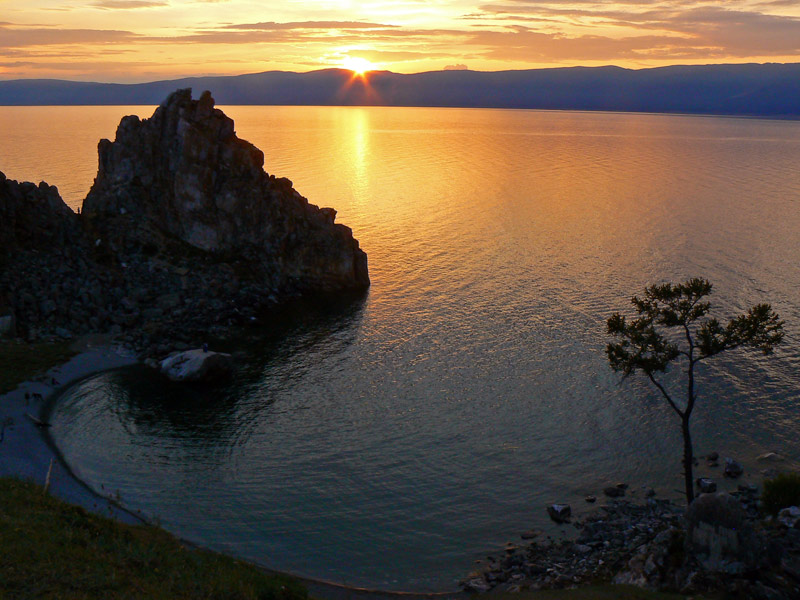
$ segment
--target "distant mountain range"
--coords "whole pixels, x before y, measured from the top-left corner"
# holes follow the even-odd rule
[[[192,87],[197,93],[208,88],[220,105],[359,105],[516,108],[717,114],[800,118],[800,63],[788,64],[754,64],[678,66],[633,70],[616,67],[579,67],[491,72],[464,71],[441,71],[405,75],[380,70],[368,74],[368,81],[356,78],[348,70],[330,69],[301,73],[277,71],[226,77],[198,77],[138,84],[118,84],[29,79],[0,81],[0,105],[152,105],[161,103],[174,89]]]

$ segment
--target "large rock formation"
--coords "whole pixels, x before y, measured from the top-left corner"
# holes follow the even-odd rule
[[[66,337],[91,332],[110,332],[148,356],[162,357],[172,350],[197,346],[210,337],[227,334],[231,326],[257,323],[260,312],[301,293],[361,290],[369,286],[366,257],[348,227],[334,223],[335,210],[317,208],[295,191],[288,179],[278,179],[263,172],[263,153],[235,135],[232,121],[217,109],[208,93],[194,102],[188,89],[173,93],[150,119],[123,118],[115,142],[101,140],[98,176],[78,216],[62,202],[55,187],[9,181],[0,172],[0,317],[8,317],[16,333],[30,339],[54,336]]]
[[[263,169],[264,155],[260,150],[235,135],[233,121],[216,108],[209,92],[204,92],[198,102],[191,99],[191,89],[175,91],[148,120],[129,115],[120,122],[114,143],[103,139],[99,145],[99,172],[82,211],[106,232],[115,231],[113,242],[131,243],[131,235],[162,250],[168,239],[179,240],[202,251],[246,264],[264,276],[277,276],[279,287],[290,281],[304,290],[328,291],[365,288],[369,283],[366,257],[348,227],[334,223],[335,210],[315,207],[293,189],[290,181],[265,174]]]

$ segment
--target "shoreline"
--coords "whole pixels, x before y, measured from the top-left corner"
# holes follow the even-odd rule
[[[79,341],[77,354],[64,363],[57,365],[35,379],[23,382],[14,389],[0,397],[0,418],[13,420],[13,424],[6,427],[4,438],[0,447],[0,476],[9,476],[31,480],[39,484],[45,484],[52,460],[52,470],[50,474],[49,493],[58,498],[92,512],[105,515],[128,524],[141,524],[147,522],[145,518],[96,493],[72,471],[44,429],[33,422],[31,415],[41,421],[44,413],[61,392],[80,380],[104,371],[133,365],[139,362],[134,354],[119,346],[113,346],[106,340],[94,341],[90,338]],[[26,394],[33,397],[26,401]]]
[[[0,396],[0,419],[13,418],[13,424],[6,426],[3,439],[0,443],[0,477],[14,477],[44,485],[52,462],[48,491],[52,496],[89,511],[130,525],[154,525],[146,515],[132,508],[123,506],[110,497],[103,496],[82,480],[67,462],[45,427],[37,426],[30,417],[44,421],[58,399],[66,389],[84,379],[106,371],[141,364],[134,351],[111,343],[105,336],[99,337],[90,336],[76,342],[77,354],[64,363],[54,366],[34,379],[19,384],[15,389]],[[256,563],[250,563],[268,574],[286,575],[295,578],[307,588],[311,596],[331,600],[348,600],[352,598],[362,598],[366,600],[388,600],[399,598],[411,600],[465,598],[467,593],[457,590],[450,592],[418,592],[388,591],[349,586],[330,581],[314,579],[289,572],[275,570]],[[203,545],[169,533],[188,546],[206,549]],[[26,400],[25,394],[40,394],[41,398]]]

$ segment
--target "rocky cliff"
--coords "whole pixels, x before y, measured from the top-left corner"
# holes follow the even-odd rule
[[[235,136],[233,122],[216,108],[208,92],[195,102],[188,89],[173,93],[149,119],[122,118],[115,141],[100,141],[98,174],[81,213],[76,215],[63,203],[55,187],[10,181],[0,172],[0,317],[12,315],[17,333],[31,339],[54,336],[66,337],[91,332],[110,332],[149,357],[200,344],[211,335],[224,335],[231,326],[255,323],[263,310],[303,293],[332,293],[365,289],[369,284],[366,256],[348,228],[334,223],[335,210],[315,207],[293,189],[290,181],[265,174],[262,151]]]
[[[365,288],[369,283],[366,257],[348,227],[334,223],[335,210],[315,207],[294,189],[290,180],[272,177],[263,170],[264,156],[260,150],[235,135],[233,121],[216,108],[209,92],[204,92],[198,101],[192,100],[189,88],[172,93],[148,120],[125,116],[118,128],[115,141],[102,140],[99,145],[99,172],[84,204],[83,213],[101,230],[125,234],[110,236],[115,245],[148,242],[157,253],[171,240],[179,240],[203,252],[237,262],[244,262],[260,276],[270,277],[280,287],[290,282],[304,290],[325,291]]]

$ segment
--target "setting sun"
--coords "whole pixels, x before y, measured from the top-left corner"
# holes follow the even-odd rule
[[[342,62],[342,67],[351,71],[355,74],[360,76],[365,74],[367,72],[376,69],[375,65],[368,60],[360,57],[354,57],[346,56]]]

